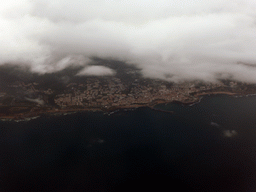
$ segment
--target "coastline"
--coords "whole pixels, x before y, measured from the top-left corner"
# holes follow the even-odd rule
[[[224,92],[218,91],[220,92],[211,92],[199,93],[195,95],[195,97],[209,95],[228,95],[232,96],[236,95],[240,95],[244,96],[242,94],[229,92],[226,92],[222,91]]]
[[[80,112],[90,111],[94,112],[98,111],[99,112],[105,112],[110,113],[117,110],[122,109],[130,109],[144,107],[148,107],[153,110],[170,113],[175,113],[172,111],[167,111],[159,109],[153,107],[159,104],[176,103],[185,105],[189,105],[191,106],[199,102],[202,98],[203,97],[207,95],[209,96],[214,95],[226,95],[233,96],[237,97],[250,96],[256,95],[256,94],[248,94],[248,95],[236,93],[228,92],[205,92],[203,93],[199,93],[195,95],[194,94],[195,100],[191,101],[185,101],[173,100],[171,101],[162,99],[158,99],[146,104],[134,104],[127,106],[119,106],[107,108],[100,107],[88,108],[78,108],[52,109],[44,111],[39,111],[39,112],[23,114],[0,116],[0,121],[17,121],[15,122],[24,121],[29,121],[37,118],[43,115],[54,115],[52,116],[65,115]]]

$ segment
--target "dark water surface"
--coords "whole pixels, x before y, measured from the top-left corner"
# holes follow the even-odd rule
[[[203,98],[200,103],[190,106],[185,106],[178,104],[159,105],[155,108],[174,111],[174,114],[166,113],[146,108],[126,111],[122,110],[110,115],[99,112],[88,112],[56,117],[43,117],[27,122],[0,122],[0,191],[6,192],[60,191],[104,191],[143,190],[154,189],[160,191],[164,190],[177,191],[177,186],[180,191],[213,191],[256,192],[256,97],[248,97],[236,98],[228,96],[212,96]]]

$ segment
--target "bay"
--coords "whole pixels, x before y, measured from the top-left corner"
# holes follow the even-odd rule
[[[153,188],[160,190],[167,187],[171,190],[178,188],[185,191],[245,191],[252,192],[256,190],[256,97],[235,97],[219,95],[202,97],[201,102],[190,106],[174,103],[158,105],[154,108],[174,112],[173,114],[146,108],[131,109],[127,110],[122,109],[110,114],[106,114],[102,112],[87,112],[55,117],[51,116],[43,116],[28,122],[0,122],[0,177],[1,191],[99,191],[144,190]]]

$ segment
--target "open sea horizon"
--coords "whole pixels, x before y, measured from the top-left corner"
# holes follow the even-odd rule
[[[161,110],[173,111],[173,114],[155,110],[145,107],[133,109],[121,109],[112,114],[101,112],[86,112],[57,116],[51,116],[45,115],[27,122],[0,122],[0,191],[6,192],[63,191],[110,191],[155,189],[160,191],[165,189],[185,191],[197,191],[214,192],[218,191],[251,192],[256,192],[256,96],[238,97],[222,95],[204,96],[200,102],[190,106],[175,103],[161,104],[154,107]]]

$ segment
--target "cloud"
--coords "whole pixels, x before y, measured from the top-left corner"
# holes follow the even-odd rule
[[[86,67],[77,74],[79,76],[111,76],[115,74],[115,71],[111,69],[104,66],[89,66],[87,67]]]
[[[27,96],[25,99],[31,102],[38,103],[40,105],[44,105],[44,101],[38,98],[36,99],[27,98]]]
[[[75,67],[78,66],[82,66],[87,65],[91,60],[88,58],[83,57],[85,56],[79,55],[70,55],[63,58],[52,63],[52,61],[48,60],[50,64],[44,63],[36,64],[31,66],[31,70],[32,72],[43,73],[52,73],[63,70],[64,69],[71,66]]]
[[[210,125],[215,127],[219,127],[220,125],[218,123],[212,122],[211,121]]]
[[[70,66],[86,66],[92,57],[108,58],[120,60],[137,65],[141,69],[144,76],[154,78],[159,78],[174,81],[199,79],[207,81],[215,81],[219,78],[228,76],[236,80],[256,83],[256,11],[256,2],[251,0],[223,0],[209,1],[187,0],[182,1],[176,0],[129,0],[114,0],[110,1],[102,0],[87,1],[79,0],[36,0],[32,1],[26,0],[12,0],[10,1],[1,1],[0,30],[0,64],[6,63],[30,66],[32,72],[43,73],[50,73],[58,71]],[[241,65],[243,63],[251,65]]]
[[[224,130],[223,133],[224,136],[227,137],[233,137],[237,135],[238,133],[234,130]]]

